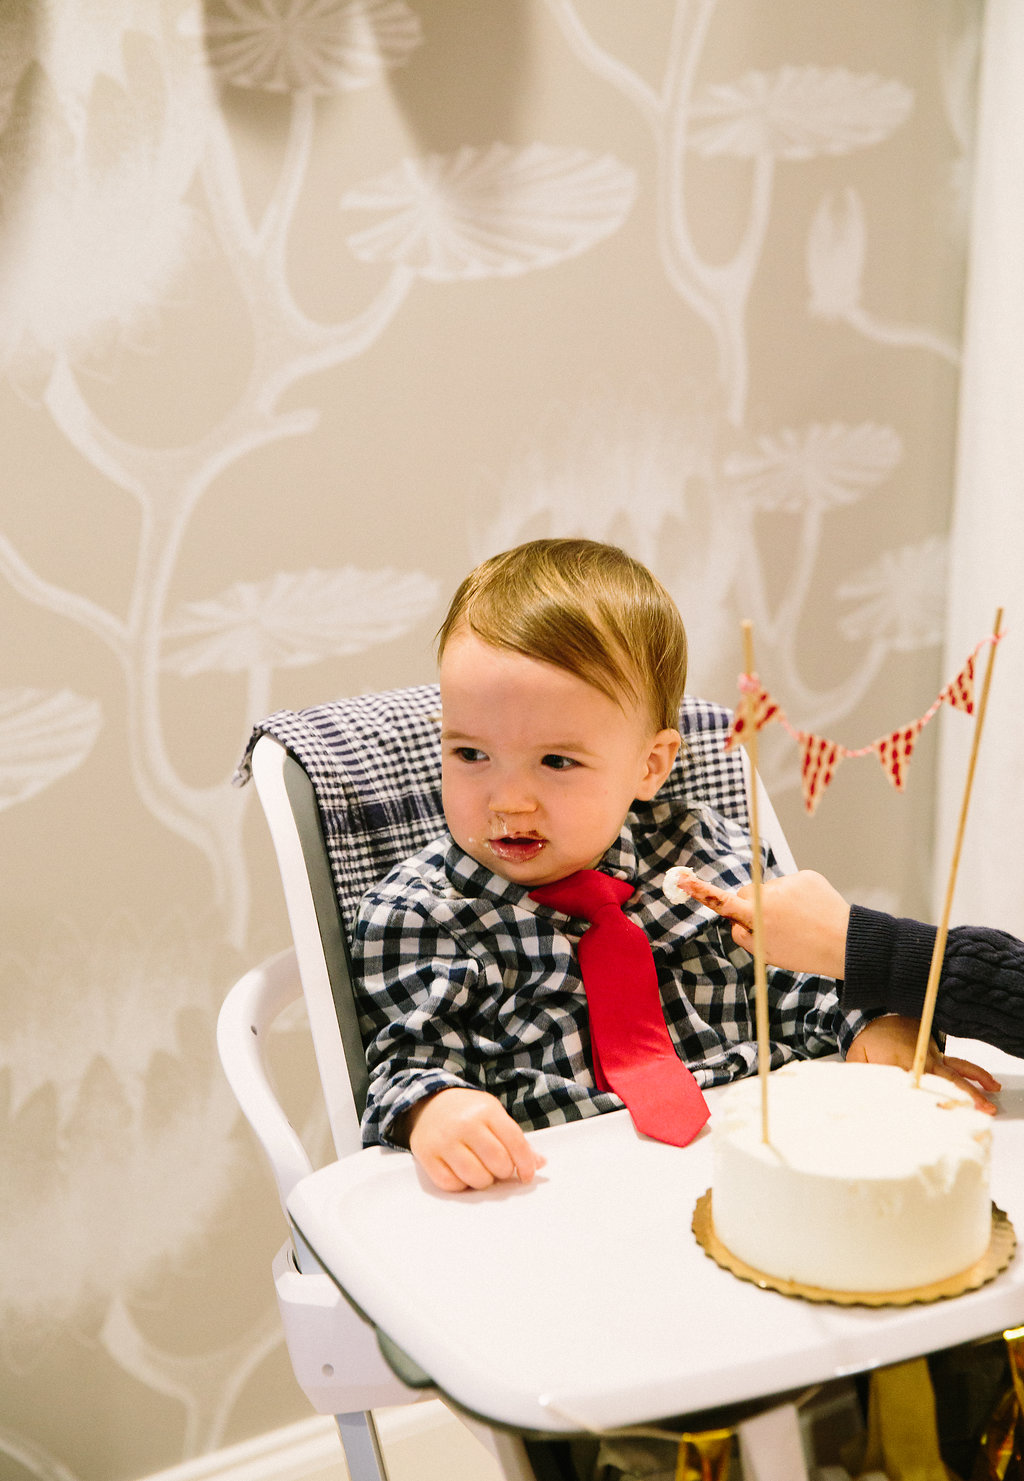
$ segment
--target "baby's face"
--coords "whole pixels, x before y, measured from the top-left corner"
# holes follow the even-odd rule
[[[506,879],[533,888],[595,865],[615,839],[634,799],[653,797],[670,769],[680,740],[675,730],[654,731],[647,715],[631,705],[624,709],[583,680],[556,666],[493,647],[465,631],[450,638],[441,661],[442,737],[442,788],[446,819],[454,839],[471,857]]]

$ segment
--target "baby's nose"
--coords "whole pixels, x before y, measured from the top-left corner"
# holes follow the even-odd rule
[[[529,813],[535,810],[536,802],[529,790],[525,787],[509,781],[504,784],[493,793],[489,803],[492,813],[505,817]]]

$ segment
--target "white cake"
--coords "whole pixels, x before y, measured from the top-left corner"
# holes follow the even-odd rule
[[[712,1217],[716,1237],[739,1259],[765,1274],[831,1290],[871,1293],[925,1286],[955,1275],[973,1265],[987,1251],[991,1230],[989,1118],[947,1080],[926,1074],[916,1088],[909,1072],[890,1066],[802,1060],[770,1074],[768,1085],[769,1144],[762,1141],[761,1090],[756,1077],[731,1085],[714,1108],[711,1125],[713,1158]]]

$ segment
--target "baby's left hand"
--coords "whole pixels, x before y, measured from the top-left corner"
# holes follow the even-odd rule
[[[891,1014],[876,1018],[857,1034],[846,1057],[848,1062],[891,1064],[912,1070],[919,1028],[919,1019]],[[930,1039],[924,1068],[925,1072],[946,1078],[970,1095],[977,1109],[993,1115],[997,1109],[982,1091],[998,1092],[1002,1085],[985,1069],[968,1061],[957,1058],[944,1058],[934,1041]]]

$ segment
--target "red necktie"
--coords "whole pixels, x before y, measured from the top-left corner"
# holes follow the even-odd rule
[[[594,870],[581,870],[566,878],[530,891],[531,899],[592,923],[581,938],[577,950],[588,1006],[597,1088],[610,1089],[624,1101],[638,1130],[660,1141],[683,1147],[692,1141],[710,1114],[696,1080],[680,1059],[666,1028],[652,952],[646,933],[623,914],[622,907],[634,890],[628,882]]]

